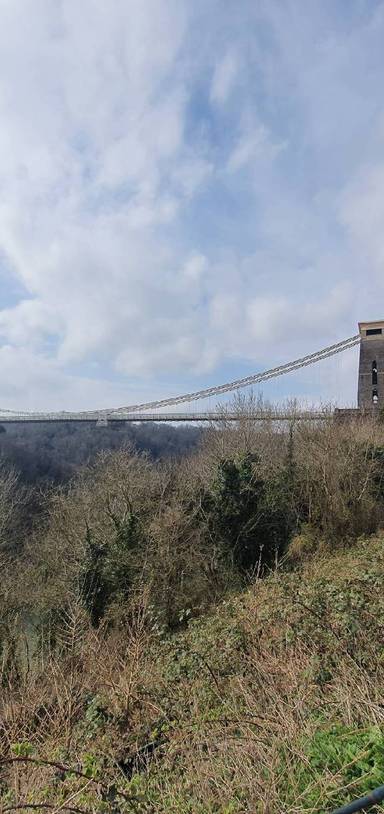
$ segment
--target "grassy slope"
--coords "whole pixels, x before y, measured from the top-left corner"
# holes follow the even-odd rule
[[[384,782],[383,673],[384,592],[384,538],[359,542],[354,549],[311,561],[298,572],[274,574],[245,593],[224,602],[210,616],[191,623],[185,632],[165,641],[156,631],[149,637],[140,622],[127,643],[125,634],[104,637],[82,628],[81,618],[68,621],[67,639],[72,635],[66,663],[48,659],[39,678],[28,678],[12,698],[5,693],[5,743],[20,743],[12,751],[75,765],[89,777],[89,781],[33,764],[14,764],[5,779],[11,790],[4,795],[9,805],[16,799],[62,803],[67,795],[75,795],[71,804],[87,811],[121,812],[134,810],[187,814],[258,812],[324,812]],[[116,795],[116,787],[141,801],[133,804]],[[105,788],[95,782],[102,778]]]

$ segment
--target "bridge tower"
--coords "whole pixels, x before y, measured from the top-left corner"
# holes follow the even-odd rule
[[[361,409],[368,409],[384,407],[384,319],[383,321],[367,322],[359,323],[359,330],[361,338],[358,385],[358,407]]]

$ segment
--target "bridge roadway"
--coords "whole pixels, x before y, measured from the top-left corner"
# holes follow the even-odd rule
[[[104,426],[110,423],[183,422],[208,422],[215,423],[224,421],[235,422],[243,419],[259,421],[325,420],[331,418],[333,414],[331,411],[283,411],[266,410],[253,413],[244,413],[224,411],[205,412],[143,413],[139,412],[127,414],[119,413],[112,413],[107,415],[103,413],[99,416],[94,413],[64,413],[40,414],[36,413],[24,414],[0,414],[0,424],[31,423],[86,423]]]

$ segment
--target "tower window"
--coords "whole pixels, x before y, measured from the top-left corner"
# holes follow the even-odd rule
[[[378,383],[378,372],[377,363],[378,362],[374,361],[372,363],[372,385],[377,385]]]
[[[366,331],[366,335],[369,336],[378,335],[382,335],[382,328],[375,328],[371,329],[367,329]]]
[[[372,392],[372,401],[374,405],[377,405],[378,403],[378,391],[375,387]]]

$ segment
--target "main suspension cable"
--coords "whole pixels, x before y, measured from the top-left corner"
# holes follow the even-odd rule
[[[120,407],[88,411],[81,411],[74,413],[65,411],[48,413],[5,410],[0,410],[0,415],[45,417],[43,416],[68,417],[73,415],[84,416],[103,416],[134,413],[140,411],[155,410],[180,404],[216,396],[290,373],[342,352],[359,344],[361,339],[360,333],[342,341],[288,363],[226,383],[190,393],[186,393],[179,395],[159,400]]]
[[[182,403],[203,399],[211,396],[215,396],[274,378],[295,371],[342,352],[360,343],[360,335],[359,334],[306,356],[280,366],[220,385],[193,392],[156,401],[122,407],[112,411],[104,410],[103,413],[111,412],[115,413],[143,411],[151,409],[157,409]]]

